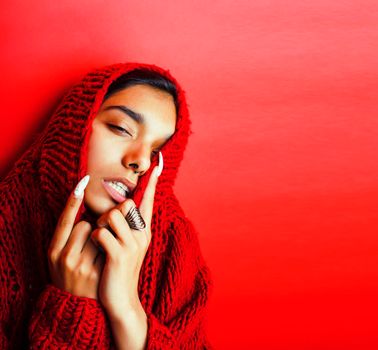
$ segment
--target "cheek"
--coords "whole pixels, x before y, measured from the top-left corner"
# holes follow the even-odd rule
[[[93,133],[90,138],[88,145],[88,150],[87,167],[88,173],[93,174],[98,171],[114,163],[117,157],[117,153],[112,146],[112,139],[104,137],[104,135],[100,133]]]

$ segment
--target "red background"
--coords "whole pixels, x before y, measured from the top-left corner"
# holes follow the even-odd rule
[[[377,119],[378,5],[376,1],[273,0],[235,1],[72,1],[18,1],[1,2],[1,136],[0,165],[3,175],[42,128],[65,90],[91,68],[122,61],[136,61],[154,63],[171,70],[187,92],[194,130],[177,183],[176,192],[187,214],[199,231],[203,253],[213,272],[215,288],[209,310],[208,331],[210,338],[217,349],[378,349],[377,201],[378,189],[377,173],[378,123]]]

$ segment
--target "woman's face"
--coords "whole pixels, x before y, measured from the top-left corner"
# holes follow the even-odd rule
[[[176,111],[173,97],[168,93],[147,85],[134,85],[115,93],[105,100],[93,122],[88,147],[88,155],[87,172],[90,176],[90,180],[85,192],[84,202],[96,214],[101,215],[119,203],[125,200],[125,185],[130,189],[135,188],[139,178],[150,168],[152,157],[158,156],[158,151],[175,132],[176,116]]]

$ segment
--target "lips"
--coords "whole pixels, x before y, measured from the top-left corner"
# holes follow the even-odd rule
[[[102,184],[108,193],[116,202],[121,203],[125,201],[127,197],[130,197],[136,186],[137,185],[133,183],[125,178],[107,178],[102,180]],[[123,186],[118,185],[118,186],[113,185],[116,181],[122,184]]]

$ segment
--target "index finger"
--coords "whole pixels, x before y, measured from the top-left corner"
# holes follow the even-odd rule
[[[143,218],[146,223],[147,227],[150,227],[151,225],[152,216],[154,200],[155,192],[158,179],[163,169],[163,157],[161,152],[159,152],[159,166],[155,167],[150,177],[149,181],[147,185],[140,205],[139,210]]]
[[[73,228],[74,222],[78,211],[82,202],[84,195],[84,191],[89,181],[90,176],[88,174],[80,180],[75,189],[70,195],[66,205],[60,217],[54,234],[51,243],[51,248],[57,249],[59,251],[63,249],[67,242]]]

